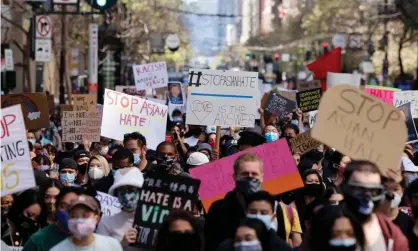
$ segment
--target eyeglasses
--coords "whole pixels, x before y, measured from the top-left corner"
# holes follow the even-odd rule
[[[349,188],[352,192],[354,194],[370,194],[370,196],[375,197],[382,195],[384,190],[385,189],[383,185],[372,185],[360,183],[356,183],[352,182],[347,184]]]

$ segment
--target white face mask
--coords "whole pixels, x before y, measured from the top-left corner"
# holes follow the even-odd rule
[[[107,154],[109,150],[109,147],[107,146],[103,146],[105,147],[102,147],[99,153],[103,156]]]
[[[104,176],[104,170],[99,168],[95,168],[97,167],[93,168],[90,168],[88,174],[90,178],[94,180],[103,178]]]
[[[260,242],[257,240],[253,240],[255,241],[247,241],[239,242],[234,244],[234,250],[237,251],[262,251],[262,247]]]
[[[268,230],[271,228],[272,224],[272,216],[270,215],[253,214],[247,214],[247,218],[254,219],[258,219],[262,221],[265,225]]]
[[[356,245],[356,239],[352,238],[347,238],[349,239],[333,239],[329,241],[329,245],[332,247],[348,247]]]
[[[392,210],[393,208],[397,208],[401,202],[402,198],[403,195],[401,194],[399,194],[395,192],[394,195],[394,197],[392,201],[391,202],[391,206]]]

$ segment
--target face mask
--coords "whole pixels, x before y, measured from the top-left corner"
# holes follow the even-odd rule
[[[100,168],[96,168],[96,167],[94,168],[90,168],[89,172],[88,174],[90,178],[94,180],[103,178],[104,176],[104,170]]]
[[[199,249],[199,245],[198,238],[196,233],[188,232],[168,232],[165,241],[165,249],[163,250],[171,251],[175,251],[179,250],[186,251],[194,251]]]
[[[305,195],[314,197],[322,195],[323,191],[323,187],[324,188],[322,184],[305,184],[303,191]]]
[[[175,161],[173,157],[165,156],[158,156],[157,159],[157,165],[160,167],[165,168],[163,169],[168,170],[174,165]]]
[[[335,251],[355,251],[357,247],[356,244],[356,239],[352,238],[348,238],[350,239],[334,239],[329,241],[329,249],[326,250]]]
[[[175,123],[179,122],[182,122],[182,117],[173,117],[173,122],[177,122]]]
[[[374,205],[373,201],[369,198],[362,198],[348,194],[344,194],[344,197],[345,203],[347,207],[355,216],[361,223],[365,222],[373,212],[374,206]]]
[[[36,140],[34,139],[30,139],[28,140],[32,145],[33,147],[36,142]]]
[[[19,217],[17,227],[19,230],[19,232],[21,232],[24,234],[31,235],[37,231],[38,230],[37,223],[33,220],[30,218],[25,217],[23,214]]]
[[[237,181],[236,182],[236,189],[240,192],[246,196],[253,194],[261,190],[262,187],[261,184],[260,180],[259,180],[255,178],[248,177],[244,177]]]
[[[255,241],[245,241],[237,243],[234,244],[234,250],[237,251],[262,251],[262,247],[260,242],[257,240],[253,240]]]
[[[87,169],[87,163],[78,165],[77,166],[79,173],[85,174]]]
[[[298,120],[292,120],[290,123],[296,126],[299,126],[299,124]]]
[[[273,132],[269,132],[265,134],[266,141],[267,143],[272,142],[277,140],[279,136],[278,137],[278,133]]]
[[[59,179],[60,177],[60,181],[63,185],[66,181],[67,182],[70,184],[74,184],[75,178],[75,174],[65,173],[61,174],[60,173]]]
[[[68,227],[73,236],[74,237],[78,239],[83,239],[87,237],[92,234],[96,227],[96,219],[92,218],[79,218],[77,219],[69,219],[68,223]]]
[[[38,168],[39,170],[44,171],[44,172],[49,170],[50,168],[50,166],[48,165],[39,165]]]
[[[135,190],[129,190],[123,189],[125,190],[120,190],[118,193],[118,199],[124,210],[125,209],[127,211],[132,211],[136,209],[138,203],[139,197],[139,189]]]
[[[109,149],[109,146],[105,146],[103,147],[102,147],[100,151],[99,150],[100,155],[104,156],[108,153]]]
[[[393,209],[398,207],[401,202],[402,198],[403,195],[401,194],[399,194],[395,192],[394,195],[394,197],[392,201],[391,202],[391,208]]]
[[[247,218],[254,219],[258,219],[262,221],[265,225],[268,230],[271,228],[272,224],[272,216],[270,215],[253,214],[247,214]]]
[[[135,153],[134,155],[133,153],[134,159],[134,165],[139,165],[141,161],[140,156],[139,154]]]
[[[68,228],[69,212],[65,210],[62,210],[58,209],[55,214],[56,220],[61,227],[66,231],[68,232],[69,231]]]

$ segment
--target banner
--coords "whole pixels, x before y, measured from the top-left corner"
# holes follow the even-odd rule
[[[1,196],[3,196],[25,190],[36,186],[33,170],[30,158],[27,136],[22,112],[21,105],[17,105],[2,109],[1,110],[1,181],[1,186],[0,188]]]
[[[385,176],[387,170],[399,167],[399,159],[404,149],[407,134],[404,120],[399,111],[393,105],[389,105],[378,99],[365,93],[358,88],[350,85],[338,85],[328,90],[324,94],[321,100],[316,125],[312,130],[311,136],[330,147],[336,148],[343,154],[357,160],[368,160],[375,163],[379,167],[381,174]]]
[[[288,92],[280,91],[281,92],[276,91],[272,91],[268,96],[267,100],[264,105],[264,111],[266,111],[275,115],[279,116],[280,119],[285,119],[288,115],[293,113],[295,111],[296,107],[296,95],[297,94]],[[289,96],[292,95],[292,97]]]
[[[394,103],[394,93],[400,91],[400,89],[387,87],[378,86],[366,85],[365,89],[364,87],[364,92],[365,92],[385,102],[385,103],[393,105]]]
[[[102,113],[96,111],[92,112],[74,111],[63,111],[62,124],[63,129],[62,132],[62,142],[82,142],[83,139],[86,139],[90,142],[100,142],[100,132],[102,116]]]
[[[298,135],[294,138],[290,140],[291,148],[293,152],[294,153],[298,153],[303,154],[317,148],[321,143],[311,137],[310,130]]]
[[[168,83],[168,76],[166,62],[157,62],[155,63],[146,64],[140,65],[133,65],[133,71],[134,77],[137,90],[156,89],[156,88],[167,87]]]
[[[298,80],[296,83],[297,90],[300,92],[309,90],[314,89],[321,88],[321,82],[319,80],[309,81],[302,81]]]
[[[142,98],[128,95],[108,89],[105,89],[103,112],[101,131],[101,136],[117,140],[123,140],[124,134],[134,132],[138,132],[144,135],[147,140],[147,147],[150,149],[155,150],[158,144],[165,140],[168,107]]]
[[[227,71],[195,69],[191,69],[189,73],[190,77],[187,101],[187,109],[186,124],[210,126],[223,126],[254,127],[256,116],[259,112],[255,101],[260,97],[258,83],[258,73],[254,72]]]
[[[414,118],[418,118],[418,91],[401,91],[399,92],[394,92],[394,103],[393,103],[395,107],[398,107],[409,102],[411,103],[411,107],[412,117]]]
[[[101,207],[102,217],[105,216],[111,216],[116,214],[120,212],[122,207],[118,200],[118,198],[102,192],[97,191],[96,199],[100,202]]]
[[[279,194],[304,186],[296,165],[287,143],[286,139],[281,139],[276,141],[243,151],[227,157],[222,158],[204,165],[191,169],[190,172],[193,178],[201,180],[201,185],[199,191],[199,196],[207,212],[212,203],[217,200],[222,199],[226,194],[235,188],[235,182],[233,178],[233,166],[236,159],[241,155],[245,153],[254,153],[262,160],[264,167],[263,189],[273,194]]]
[[[49,117],[49,110],[47,97],[45,93],[40,92],[36,93],[25,93],[17,94],[1,95],[1,107],[4,108],[14,105],[21,104],[21,107],[25,121],[25,125],[28,130],[36,130],[42,128],[49,128],[50,124]]]
[[[418,137],[417,128],[413,118],[412,119],[411,106],[411,102],[407,103],[406,103],[397,107],[405,116],[405,122],[406,122],[408,138],[407,143],[413,143],[418,141]]]
[[[96,95],[86,94],[72,94],[72,102],[73,110],[76,111],[86,111],[84,112],[91,111],[96,111],[97,97]]]
[[[320,88],[316,88],[318,89],[306,90],[308,91],[298,92],[296,95],[297,105],[304,113],[317,110],[319,105],[322,94],[322,89]]]
[[[155,247],[155,242],[157,235],[165,216],[169,215],[171,211],[177,209],[192,212],[198,200],[197,192],[200,185],[200,181],[191,178],[172,175],[161,176],[150,173],[144,183],[143,187],[141,188],[139,201],[135,214],[133,226],[138,231],[137,239],[133,246],[143,248],[151,248]]]

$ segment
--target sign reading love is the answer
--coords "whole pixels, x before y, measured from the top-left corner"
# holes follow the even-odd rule
[[[247,72],[225,71],[213,70],[191,69],[189,72],[189,85],[187,101],[187,109],[186,124],[198,125],[225,126],[254,127],[255,120],[258,112],[256,101],[260,96],[258,82],[258,73],[254,72]]]

